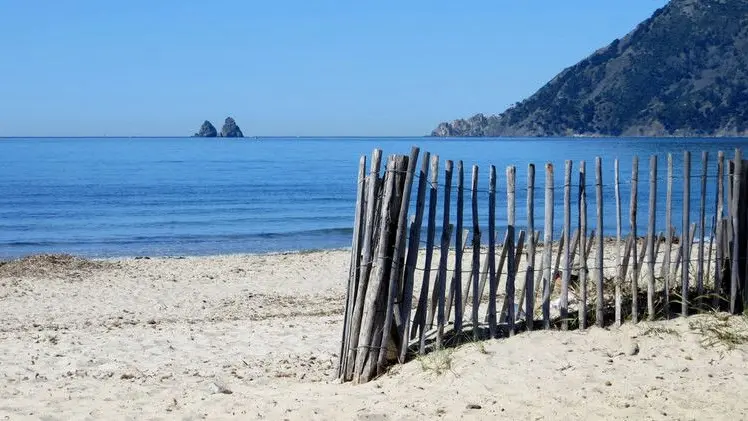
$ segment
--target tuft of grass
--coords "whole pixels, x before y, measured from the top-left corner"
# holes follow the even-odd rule
[[[745,316],[733,317],[726,313],[715,313],[689,321],[689,328],[701,335],[700,343],[705,349],[720,348],[729,351],[737,349],[741,345],[748,344],[748,320]]]
[[[443,348],[445,349],[440,349],[420,357],[418,359],[424,372],[429,372],[439,376],[449,371],[452,371],[453,354],[454,350],[450,348]]]
[[[655,336],[661,338],[666,335],[670,335],[680,337],[680,333],[674,329],[661,326],[648,326],[646,330],[641,333],[642,336]]]

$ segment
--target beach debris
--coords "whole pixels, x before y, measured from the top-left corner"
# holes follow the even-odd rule
[[[232,391],[226,387],[215,382],[211,382],[208,386],[211,394],[231,394],[234,392]]]
[[[638,354],[640,350],[639,344],[636,341],[630,340],[624,344],[624,353],[629,356],[633,356]]]
[[[470,409],[474,410],[478,409],[482,409],[482,406],[478,404],[470,403],[471,404],[467,404],[466,409]]]

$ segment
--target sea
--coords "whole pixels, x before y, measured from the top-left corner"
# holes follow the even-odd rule
[[[673,224],[680,231],[683,221],[684,185],[690,181],[689,222],[699,222],[702,184],[702,152],[708,153],[705,199],[705,232],[710,233],[717,203],[717,152],[724,151],[729,160],[737,148],[748,146],[748,139],[612,138],[450,138],[408,137],[396,138],[0,138],[0,260],[42,253],[65,253],[93,257],[216,255],[232,253],[261,253],[350,247],[355,207],[359,159],[381,148],[385,159],[391,154],[408,154],[414,145],[439,157],[440,167],[437,221],[441,221],[445,161],[461,162],[464,171],[465,227],[473,226],[470,199],[472,167],[478,165],[478,225],[486,229],[489,168],[494,165],[497,173],[496,226],[501,234],[507,225],[507,167],[516,167],[516,229],[527,226],[528,165],[535,164],[535,228],[543,229],[546,163],[553,163],[554,231],[559,236],[564,216],[565,171],[568,160],[572,174],[568,189],[571,226],[577,227],[581,163],[585,163],[588,226],[595,229],[597,208],[595,158],[602,158],[603,224],[605,235],[616,235],[617,217],[614,161],[619,160],[619,188],[623,233],[629,232],[633,158],[638,156],[637,189],[637,228],[640,235],[646,233],[650,184],[650,156],[657,156],[656,187],[656,231],[665,230],[668,153],[672,156],[674,180],[672,187]],[[452,179],[452,219],[455,214],[457,172]],[[684,178],[686,150],[691,153],[690,178]]]

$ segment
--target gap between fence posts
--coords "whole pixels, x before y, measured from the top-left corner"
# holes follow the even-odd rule
[[[681,241],[682,247],[682,261],[683,261],[681,273],[681,315],[685,318],[688,314],[689,270],[690,257],[692,244],[688,241]],[[684,151],[683,194],[683,213],[682,217],[683,233],[688,232],[690,223],[690,193],[691,161],[691,155],[690,151]]]
[[[648,233],[647,252],[649,256],[648,267],[647,309],[647,319],[652,322],[655,318],[655,306],[654,302],[655,290],[655,266],[656,256],[655,248],[656,210],[657,182],[657,156],[653,154],[650,158],[649,184],[649,204],[648,227]],[[657,237],[657,243],[659,246],[659,237]]]
[[[616,224],[617,264],[618,268],[615,283],[615,322],[618,327],[622,324],[622,285],[625,279],[626,272],[623,268],[622,245],[622,211],[620,190],[619,167],[619,160],[615,158],[614,165],[614,169],[615,177],[614,181],[616,204]]]
[[[632,297],[632,301],[631,318],[633,323],[638,323],[638,274],[639,276],[637,253],[637,208],[638,204],[637,200],[638,180],[638,156],[634,156],[632,162],[631,194],[630,199],[630,225],[632,240],[633,238],[631,251],[632,257],[632,279],[631,283]]]
[[[587,210],[586,187],[586,165],[585,161],[580,161],[579,178],[578,218],[579,232],[579,248],[580,262],[578,274],[580,294],[580,301],[578,314],[579,320],[579,326],[582,330],[587,328],[587,243]]]
[[[544,248],[543,263],[545,267],[545,273],[543,279],[543,290],[542,303],[543,325],[544,329],[550,329],[550,290],[552,271],[551,261],[552,257],[553,235],[554,199],[554,179],[553,166],[550,162],[545,165],[546,174],[545,183],[545,208],[544,231]]]
[[[597,218],[596,230],[597,242],[598,247],[596,251],[596,294],[597,298],[596,305],[596,324],[599,328],[604,326],[604,290],[603,286],[604,278],[604,271],[603,266],[604,260],[604,253],[603,249],[604,245],[603,226],[603,192],[602,188],[603,184],[602,173],[602,161],[600,157],[596,157],[595,161],[596,173],[596,202],[597,210],[596,214]]]

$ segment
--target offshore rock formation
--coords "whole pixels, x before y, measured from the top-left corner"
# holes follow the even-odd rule
[[[220,137],[244,137],[243,133],[233,118],[227,117],[221,130]]]
[[[210,121],[206,120],[201,126],[198,132],[194,134],[194,137],[217,137],[217,131]]]

